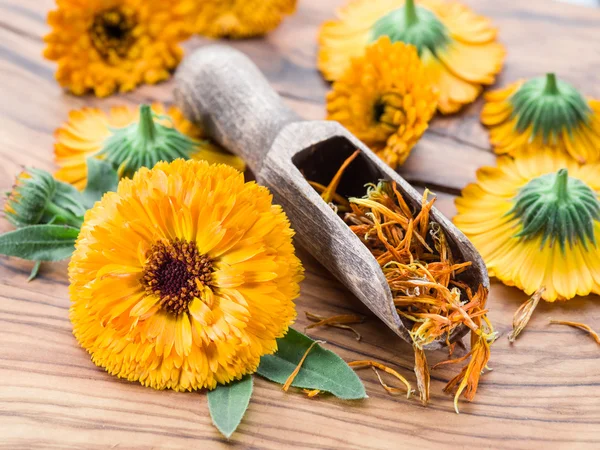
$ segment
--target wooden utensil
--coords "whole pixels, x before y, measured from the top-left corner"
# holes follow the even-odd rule
[[[276,202],[282,205],[296,231],[296,239],[303,246],[397,334],[407,342],[412,343],[406,323],[397,314],[389,287],[377,261],[343,221],[308,183],[306,179],[327,185],[344,160],[359,148],[361,152],[348,168],[337,191],[340,195],[361,197],[366,193],[365,185],[382,179],[393,180],[409,205],[419,211],[422,196],[400,176],[385,164],[367,147],[336,121],[304,121],[285,105],[257,68],[245,55],[227,46],[212,45],[201,48],[184,60],[176,75],[175,99],[187,118],[201,125],[215,141],[244,159],[255,174],[258,182],[270,188]],[[472,266],[459,277],[475,291],[481,283],[489,289],[489,280],[485,266],[480,256],[465,236],[434,207],[429,215],[444,231],[456,260],[472,261]],[[461,338],[469,329],[461,325],[451,334],[450,343]],[[446,344],[446,339],[442,338],[425,348],[436,349]]]

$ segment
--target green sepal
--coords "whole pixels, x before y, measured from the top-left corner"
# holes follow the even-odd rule
[[[531,126],[533,136],[541,135],[545,143],[555,143],[565,129],[570,135],[577,127],[588,124],[592,112],[588,103],[585,99],[572,85],[556,78],[555,74],[549,73],[544,77],[534,78],[525,83],[508,99],[513,106],[512,117],[517,119],[515,128],[519,132],[523,132]]]
[[[57,180],[49,173],[41,169],[28,168],[19,176],[7,199],[5,209],[7,218],[16,228],[39,224],[47,224],[52,220],[58,224],[65,224],[76,227],[81,225],[83,216],[86,210],[81,193],[71,185]]]
[[[420,56],[426,48],[435,55],[446,47],[450,41],[450,37],[447,28],[437,17],[432,11],[420,6],[415,6],[414,0],[406,0],[405,5],[390,12],[378,20],[372,27],[369,34],[369,42],[373,42],[384,36],[388,36],[392,42],[402,42],[414,45],[417,49]]]
[[[227,438],[233,434],[239,425],[248,407],[253,389],[253,380],[251,375],[246,375],[240,380],[234,381],[226,385],[219,385],[207,394],[208,405],[212,421],[216,428]]]
[[[62,225],[33,225],[25,227],[0,235],[0,254],[8,256],[12,256],[33,261],[57,261],[68,259],[73,252],[75,243],[79,233],[79,228]]]
[[[563,168],[556,172],[540,176],[532,180],[523,187],[515,198],[513,208],[506,214],[519,220],[522,225],[521,230],[514,236],[527,240],[542,236],[541,245],[558,243],[564,252],[567,244],[573,246],[580,243],[586,250],[590,242],[595,248],[596,242],[594,230],[595,222],[600,220],[600,202],[596,193],[582,181],[573,177],[569,177],[567,169]]]
[[[87,159],[87,167],[88,171],[86,188],[81,193],[85,207],[89,209],[93,207],[96,202],[99,201],[106,192],[115,191],[117,190],[119,179],[118,175],[110,163],[92,157]]]
[[[173,127],[168,127],[161,124],[157,120],[165,117],[160,117],[153,113],[149,105],[140,105],[140,118],[137,122],[123,128],[112,129],[112,135],[106,139],[101,150],[96,156],[106,161],[112,165],[121,177],[132,177],[135,172],[142,167],[152,168],[155,164],[161,161],[170,162],[178,158],[189,159],[191,155],[198,147],[198,142],[181,133]]]
[[[308,354],[300,370],[294,379],[292,386],[307,389],[318,389],[332,394],[341,399],[349,400],[366,398],[366,392],[363,384],[354,371],[338,355],[316,344]],[[271,381],[284,384],[300,362],[305,353],[310,347],[314,341],[307,336],[290,328],[288,332],[283,338],[277,339],[278,350],[274,355],[263,355],[257,370],[257,374]]]

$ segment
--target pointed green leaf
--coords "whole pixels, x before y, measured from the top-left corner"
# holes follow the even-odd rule
[[[87,159],[87,169],[88,167],[87,183],[86,187],[82,193],[86,208],[92,208],[96,201],[99,201],[106,192],[112,191],[116,191],[119,181],[117,172],[115,171],[110,163],[92,157]]]
[[[317,389],[328,392],[342,399],[361,399],[366,397],[364,385],[352,369],[335,353],[316,345],[310,352],[291,386],[309,389]],[[279,350],[273,355],[265,355],[261,359],[257,374],[277,383],[284,384],[296,367],[305,353],[314,341],[305,335],[290,328],[286,336],[277,340]]]
[[[247,375],[239,381],[235,381],[227,385],[219,385],[213,390],[208,392],[207,396],[209,409],[213,423],[216,427],[225,437],[229,438],[237,428],[241,421],[247,409],[252,393],[253,383],[251,375]]]
[[[66,259],[70,257],[74,249],[75,242],[79,233],[79,229],[72,227],[60,225],[35,225],[22,228],[0,235],[0,254],[10,256],[15,256],[23,259],[35,261],[57,261]]]
[[[41,265],[41,261],[36,261],[29,276],[27,280],[29,282],[33,280],[37,277]]]

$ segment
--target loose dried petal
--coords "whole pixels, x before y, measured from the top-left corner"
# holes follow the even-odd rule
[[[379,369],[393,376],[402,382],[406,386],[407,392],[407,398],[410,398],[412,392],[412,388],[409,382],[401,375],[396,371],[386,366],[381,363],[371,360],[361,360],[348,363],[349,366],[355,369],[359,369],[364,368],[371,367],[375,369]],[[385,390],[391,393],[396,392],[397,388],[392,388],[388,386],[382,381],[377,372],[376,373],[380,381]]]
[[[577,322],[568,321],[554,320],[550,320],[550,324],[560,324],[578,328],[586,332],[594,339],[596,343],[600,344],[600,335],[596,332],[589,326],[585,324]]]

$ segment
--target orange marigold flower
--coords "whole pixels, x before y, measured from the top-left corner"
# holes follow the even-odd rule
[[[83,2],[76,0],[57,0],[58,8],[48,14],[48,23],[53,29],[44,39],[47,44],[44,54],[46,58],[58,62],[58,69],[55,76],[59,83],[77,96],[92,91],[99,97],[108,96],[117,90],[121,92],[129,91],[142,83],[154,84],[168,78],[181,59],[184,52],[178,43],[189,36],[184,12],[180,6],[180,0],[90,0]]]
[[[374,44],[368,47],[362,57],[354,58],[344,74],[333,85],[332,91],[327,94],[328,119],[338,121],[374,150],[382,160],[393,168],[403,163],[409,155],[412,148],[426,130],[437,105],[437,91],[425,76],[424,68],[419,59],[416,47],[400,42],[392,43],[388,37],[383,37]]]
[[[232,38],[246,38],[265,34],[275,29],[281,22],[285,16],[295,13],[297,0],[231,0],[227,1],[217,0],[187,0],[185,7],[187,14],[191,19],[192,29],[196,33],[215,38],[225,37]]]
[[[482,85],[493,84],[497,73],[501,70],[505,54],[503,46],[496,41],[497,32],[488,19],[478,15],[462,4],[443,0],[353,0],[338,11],[338,18],[323,24],[319,36],[318,66],[328,80],[334,81],[343,75],[351,63],[351,58],[363,55],[366,48],[382,36],[388,36],[393,42],[402,41],[416,46],[430,79],[438,87],[440,94],[438,108],[444,114],[456,112],[464,105],[473,102],[483,89]]]
[[[214,387],[254,372],[262,355],[274,353],[277,349],[276,339],[284,336],[296,315],[293,300],[298,296],[303,267],[294,253],[293,232],[281,207],[272,203],[269,191],[253,182],[244,183],[243,174],[226,165],[212,165],[205,162],[179,159],[171,163],[159,163],[153,169],[141,168],[132,179],[122,179],[117,192],[108,192],[86,215],[69,268],[71,305],[70,314],[76,339],[91,354],[93,362],[114,375],[158,389],[169,388],[180,391]]]
[[[56,142],[54,147],[55,161],[60,168],[55,174],[56,178],[82,189],[86,186],[87,178],[87,170],[86,159],[92,156],[99,157],[107,140],[118,131],[139,123],[140,118],[140,107],[133,108],[128,106],[114,106],[107,114],[98,108],[85,107],[79,110],[74,110],[69,113],[69,119],[55,133]],[[241,159],[226,152],[216,145],[204,140],[204,131],[186,119],[178,108],[174,107],[167,108],[159,103],[154,103],[151,107],[153,114],[149,119],[167,127],[173,127],[182,134],[196,141],[190,155],[191,159],[199,159],[214,163],[226,163],[242,171],[246,168]],[[133,167],[134,171],[140,167]]]

